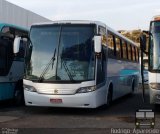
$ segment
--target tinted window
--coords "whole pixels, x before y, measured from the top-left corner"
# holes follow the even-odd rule
[[[128,43],[128,59],[131,60],[132,60],[132,52],[131,47]]]
[[[1,75],[5,74],[6,70],[5,72],[7,65],[7,50],[4,46],[0,46],[0,73]]]
[[[62,29],[60,44],[59,49],[58,65],[57,72],[57,77],[58,75],[61,79],[62,80],[78,80],[82,81],[95,79],[94,78],[94,47],[92,39],[93,39],[94,33],[94,28],[91,26],[64,26]]]
[[[123,53],[123,58],[126,59],[127,59],[127,45],[125,41],[122,41],[122,45]]]
[[[160,33],[160,23],[158,22],[153,22],[151,28],[151,32],[156,33]]]
[[[67,81],[69,82],[73,80],[76,81],[84,81],[93,80],[94,78],[95,61],[94,56],[94,44],[93,40],[95,29],[95,25],[76,25],[78,24],[73,25],[67,24],[69,25],[56,25],[40,26],[36,26],[31,28],[30,38],[32,42],[33,46],[32,55],[31,59],[32,63],[30,67],[27,71],[27,78],[29,79],[33,79],[37,80],[41,77],[43,76],[43,80],[46,82],[55,81]],[[42,75],[46,67],[48,68],[48,69],[44,75]],[[54,59],[55,59],[53,63],[53,55],[55,55]],[[55,54],[53,53],[56,52]]]
[[[135,53],[136,55],[135,51],[135,47],[132,46],[132,57],[133,61],[137,61],[136,60]]]
[[[155,26],[154,29],[154,33],[160,33],[160,26]]]
[[[121,44],[120,39],[116,37],[116,56],[119,60],[120,59],[122,54],[121,51]]]
[[[115,57],[115,49],[114,40],[114,36],[110,33],[109,33],[107,38],[108,46],[108,56],[112,58]]]
[[[8,39],[1,39],[0,42],[0,75],[7,75],[12,63],[13,59],[13,52],[12,41],[11,41]]]
[[[159,26],[160,28],[160,24],[157,20],[157,22],[152,22],[151,25],[151,32],[152,34],[148,37],[150,37],[149,40],[150,40],[149,51],[150,52],[149,57],[150,61],[149,59],[150,64],[149,62],[149,67],[151,71],[159,71],[160,69],[160,59],[159,61],[160,57],[160,31]]]
[[[137,47],[136,50],[136,61],[139,62],[139,52]]]

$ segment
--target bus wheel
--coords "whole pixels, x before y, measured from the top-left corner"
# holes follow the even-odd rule
[[[135,83],[133,79],[132,86],[132,95],[135,91]]]
[[[111,104],[112,102],[112,91],[113,90],[109,89],[107,97],[107,104],[106,104],[108,108]]]
[[[112,101],[112,91],[113,90],[109,89],[107,96],[106,102],[107,100],[106,104],[102,105],[100,108],[100,109],[105,110],[111,105]]]

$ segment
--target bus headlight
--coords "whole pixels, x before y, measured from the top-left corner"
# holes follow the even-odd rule
[[[160,90],[160,83],[150,83],[150,87],[153,89],[155,89]]]
[[[24,90],[32,92],[37,92],[35,88],[32,86],[24,85]]]
[[[78,89],[76,93],[84,93],[91,92],[96,90],[96,86],[92,86],[88,87],[82,87]]]

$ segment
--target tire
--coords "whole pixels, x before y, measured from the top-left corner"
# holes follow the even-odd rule
[[[106,106],[109,107],[112,103],[112,91],[113,90],[109,89],[107,97],[107,102]]]
[[[112,104],[112,86],[109,87],[111,88],[109,88],[106,101],[107,101],[106,104],[102,105],[100,108],[100,109],[105,110]]]
[[[134,94],[135,90],[135,82],[133,80],[132,85],[132,92],[130,93]]]

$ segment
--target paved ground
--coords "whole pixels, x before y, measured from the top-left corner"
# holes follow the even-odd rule
[[[34,133],[38,132],[39,134],[43,133],[47,134],[52,133],[60,133],[58,134],[65,133],[71,134],[73,133],[77,134],[88,133],[99,134],[103,133],[107,134],[109,133],[113,133],[113,128],[121,128],[131,129],[135,128],[135,111],[139,109],[151,109],[155,110],[156,119],[156,123],[155,128],[160,128],[160,110],[154,108],[154,106],[149,104],[148,95],[146,92],[146,102],[143,104],[141,91],[137,91],[134,95],[128,95],[114,102],[112,106],[105,110],[101,108],[95,109],[79,109],[59,108],[55,108],[33,107],[24,107],[26,106],[19,107],[15,107],[6,103],[2,103],[0,109],[0,129],[1,127],[0,133],[7,131],[16,132],[16,130],[18,134],[29,133],[33,132]],[[6,128],[10,128],[9,130]]]

